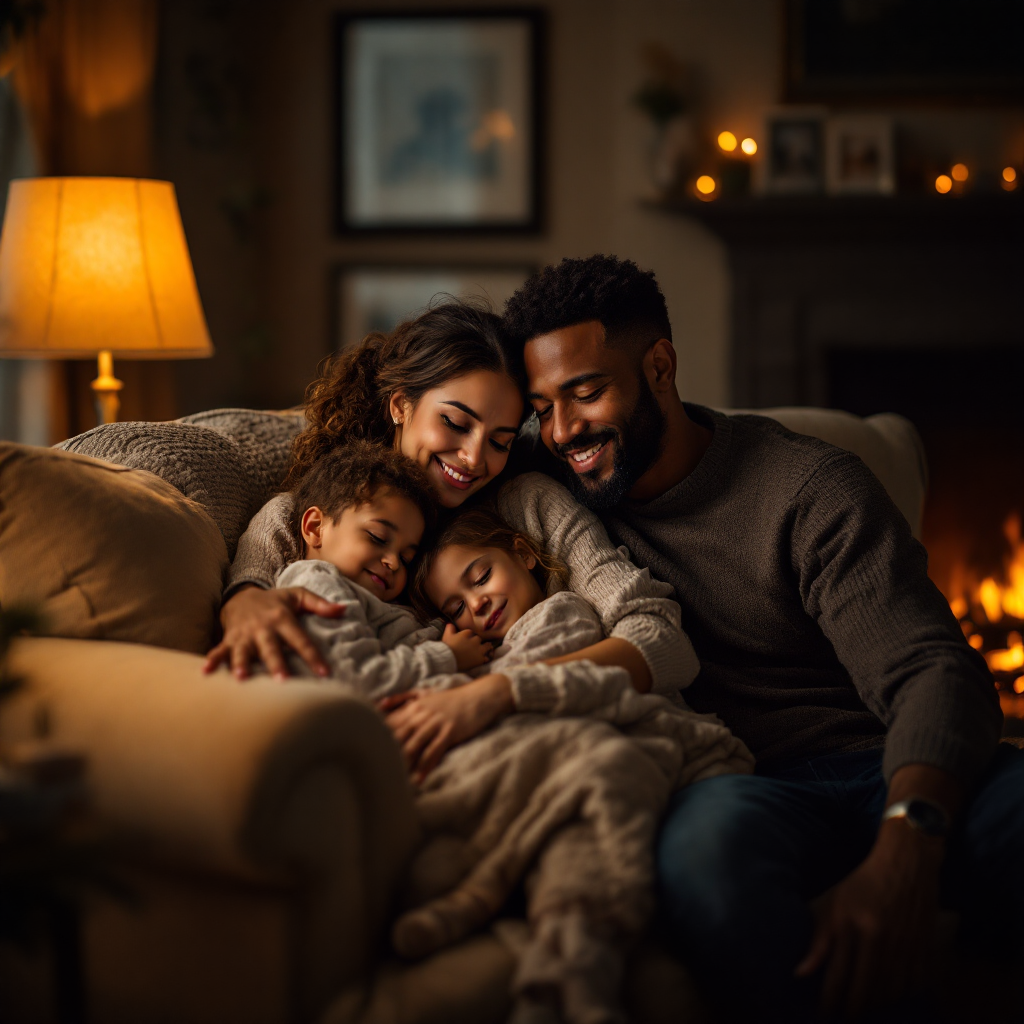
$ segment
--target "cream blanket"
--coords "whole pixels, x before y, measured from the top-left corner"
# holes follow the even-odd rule
[[[754,759],[715,716],[694,714],[662,697],[636,693],[625,670],[578,662],[552,667],[528,663],[577,650],[601,639],[600,622],[585,601],[569,591],[543,601],[513,626],[489,670],[509,675],[518,712],[489,731],[449,752],[423,786],[416,807],[428,839],[412,867],[410,899],[419,905],[398,919],[392,935],[397,950],[416,958],[453,943],[494,919],[519,882],[526,881],[530,936],[518,946],[519,966],[514,985],[520,1015],[529,1020],[543,1012],[576,1024],[621,1021],[618,1000],[625,945],[644,928],[653,913],[653,848],[658,821],[674,788],[723,773],[751,771]]]

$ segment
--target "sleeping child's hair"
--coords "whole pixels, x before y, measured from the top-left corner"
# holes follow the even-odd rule
[[[496,549],[513,556],[519,553],[528,553],[534,563],[529,571],[537,582],[541,595],[545,595],[552,580],[557,580],[564,585],[568,584],[569,570],[562,562],[545,551],[542,545],[508,525],[496,512],[485,506],[479,506],[460,513],[444,527],[432,545],[421,558],[414,579],[409,588],[409,596],[414,608],[423,620],[445,614],[428,596],[426,585],[440,555],[447,549],[454,546],[481,549]]]
[[[433,530],[437,519],[436,493],[425,470],[408,457],[382,444],[359,440],[352,440],[334,449],[316,461],[293,493],[294,505],[291,527],[301,551],[303,546],[301,523],[305,510],[317,506],[328,519],[337,520],[346,509],[356,507],[372,500],[380,489],[386,489],[411,501],[423,515],[427,535]]]

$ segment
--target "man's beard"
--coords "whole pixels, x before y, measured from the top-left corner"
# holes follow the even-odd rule
[[[638,397],[621,432],[611,429],[587,431],[573,439],[570,445],[557,445],[557,453],[563,461],[568,487],[576,499],[594,511],[608,510],[619,504],[637,482],[651,467],[661,455],[665,426],[665,417],[645,378],[640,376]],[[608,441],[614,445],[612,472],[604,481],[598,481],[595,476],[601,469],[578,475],[569,464],[569,450],[580,451]]]

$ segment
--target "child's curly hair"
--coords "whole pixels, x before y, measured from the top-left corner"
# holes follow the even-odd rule
[[[345,509],[355,507],[371,500],[381,488],[386,488],[409,499],[422,513],[426,524],[425,536],[432,531],[437,521],[436,493],[426,471],[411,459],[382,444],[367,441],[351,440],[320,457],[307,472],[293,493],[294,505],[291,528],[301,547],[301,521],[306,510],[314,506],[320,508],[325,517],[336,521]]]
[[[535,557],[536,565],[531,571],[545,594],[552,580],[556,580],[563,586],[567,586],[570,575],[568,568],[563,562],[546,552],[543,546],[528,536],[513,529],[492,509],[486,506],[478,506],[461,513],[444,526],[432,545],[421,557],[414,578],[409,587],[409,597],[414,608],[424,621],[442,614],[426,593],[425,584],[438,555],[448,547],[460,545],[482,548],[495,548],[513,555],[517,553],[517,544],[524,546]]]

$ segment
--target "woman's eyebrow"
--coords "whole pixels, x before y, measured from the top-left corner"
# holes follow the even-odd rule
[[[439,403],[457,408],[479,422],[483,422],[481,416],[471,408],[461,402],[453,400],[447,400]],[[492,433],[510,433],[517,434],[519,429],[518,427],[497,427],[492,430]]]

